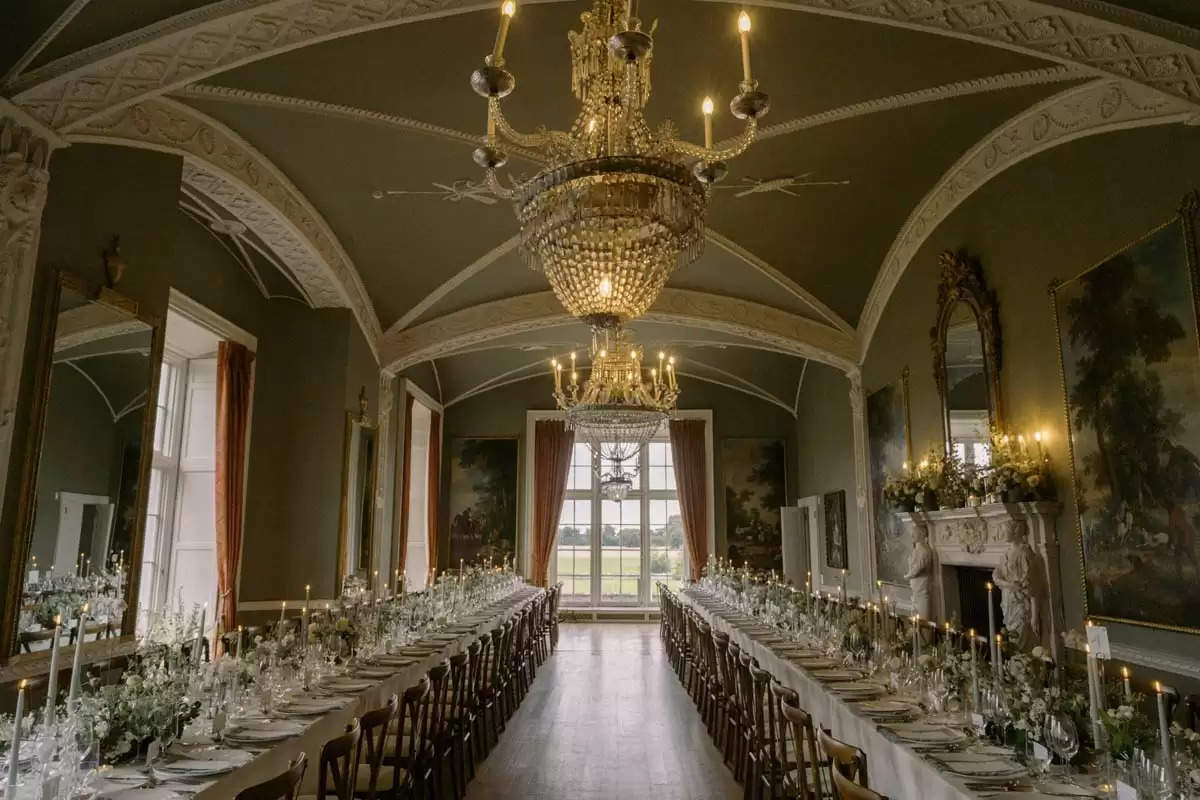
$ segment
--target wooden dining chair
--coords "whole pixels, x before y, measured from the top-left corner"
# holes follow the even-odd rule
[[[821,729],[817,734],[821,749],[829,759],[829,782],[834,788],[838,786],[837,776],[847,779],[861,788],[869,787],[865,753],[859,748],[834,738],[828,731]],[[873,793],[870,797],[879,797]]]
[[[383,763],[388,741],[389,730],[397,715],[399,704],[399,697],[393,693],[385,706],[363,713],[360,724],[361,732],[356,751],[357,772],[354,783],[354,797],[375,800],[376,796],[392,797],[395,793],[395,768]]]
[[[321,751],[318,775],[317,794],[304,797],[300,800],[353,800],[358,770],[358,764],[356,759],[361,733],[360,721],[356,717],[346,727],[344,733],[326,742]]]
[[[838,771],[834,769],[833,780],[839,800],[887,800],[886,797],[855,782]]]
[[[821,756],[812,716],[798,705],[798,696],[782,698],[781,711],[790,729],[797,768],[793,775],[792,781],[800,800],[819,800],[832,794],[832,786],[828,786],[828,760]]]
[[[296,800],[307,766],[307,755],[302,752],[291,763],[286,771],[277,776],[257,785],[246,788],[237,794],[235,800]]]

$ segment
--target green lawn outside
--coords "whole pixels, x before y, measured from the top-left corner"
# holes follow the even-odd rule
[[[636,548],[603,547],[601,555],[603,573],[601,591],[605,598],[614,602],[636,602],[639,593],[640,559],[640,550]],[[572,563],[572,549],[560,547],[557,554],[558,579],[564,583],[563,601],[567,604],[577,604],[590,602],[590,581],[585,577],[571,581]],[[667,551],[671,569],[667,574],[652,572],[650,578],[653,598],[658,596],[653,591],[654,583],[661,580],[676,589],[682,580],[683,560],[683,551]],[[589,547],[578,546],[574,560],[577,573],[586,574],[589,570]],[[651,558],[656,554],[652,549]]]

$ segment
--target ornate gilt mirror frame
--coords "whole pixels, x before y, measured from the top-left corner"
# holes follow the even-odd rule
[[[88,662],[115,654],[134,642],[140,571],[135,565],[141,564],[149,489],[148,482],[152,459],[155,413],[159,384],[158,375],[162,358],[165,335],[164,319],[156,315],[139,312],[137,302],[108,287],[93,287],[76,275],[60,270],[47,290],[45,313],[37,354],[30,418],[31,432],[26,445],[17,509],[11,564],[3,613],[0,617],[0,659],[28,674],[36,674],[39,662],[50,663],[48,650],[27,654],[13,654],[26,562],[31,546],[35,519],[37,484],[49,401],[56,332],[63,290],[70,290],[94,302],[121,310],[152,329],[144,416],[141,425],[137,492],[129,577],[125,585],[126,601],[120,637],[86,644],[84,660]]]
[[[341,594],[344,581],[347,575],[346,566],[346,551],[350,534],[350,503],[354,501],[351,494],[353,488],[350,484],[353,462],[358,456],[358,449],[354,445],[357,440],[361,448],[361,436],[355,438],[356,429],[377,433],[377,424],[368,417],[365,386],[360,392],[358,412],[345,412],[344,455],[334,593],[335,598]],[[366,522],[372,532],[367,555],[367,572],[369,576],[375,565],[375,549],[374,500],[377,477],[377,453],[373,453],[367,465],[368,472],[363,489],[369,498],[370,517]],[[374,446],[380,447],[377,440]]]
[[[1002,423],[1002,410],[1000,394],[1001,339],[996,294],[988,286],[978,259],[967,255],[965,251],[957,252],[946,250],[938,257],[942,268],[938,288],[936,321],[930,332],[933,361],[933,375],[941,404],[945,448],[948,453],[952,446],[947,367],[946,360],[947,335],[955,307],[960,302],[968,306],[974,315],[982,343],[984,376],[987,386],[990,424],[999,427]]]

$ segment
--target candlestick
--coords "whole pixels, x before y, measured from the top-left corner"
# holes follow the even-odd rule
[[[997,634],[995,638],[996,665],[997,673],[997,681],[1002,684],[1003,676],[1003,652],[1002,647],[1003,643],[1002,638],[1002,634]]]
[[[243,658],[244,630],[243,625],[238,624],[238,628],[237,647],[236,656],[239,660]]]
[[[22,734],[21,730],[24,708],[25,689],[27,681],[23,679],[19,682],[18,693],[14,717],[12,740],[10,749],[6,797],[15,798],[19,774],[19,756]]]
[[[1094,655],[1092,654],[1090,645],[1085,645],[1086,662],[1089,686],[1089,715],[1094,720],[1098,719],[1100,703],[1100,699],[1097,687],[1098,685],[1096,677],[1096,661]]]
[[[48,729],[54,725],[58,678],[58,665],[61,631],[61,615],[55,615],[54,620],[55,625],[51,648],[51,657],[48,677],[47,696],[45,715],[45,725]]]
[[[1124,697],[1127,702],[1132,701],[1132,696],[1130,674],[1128,667],[1123,666],[1121,669]]]
[[[748,84],[752,83],[752,79],[750,59],[750,52],[749,33],[751,29],[751,20],[748,14],[744,10],[739,14],[738,21],[738,28],[740,36],[742,64],[743,68],[743,82]]]
[[[1160,681],[1155,681],[1161,755],[1167,777],[1169,787],[1173,793],[1176,787],[1176,780],[1169,729],[1170,725],[1166,705],[1166,698]]]
[[[279,622],[281,623],[285,620],[286,604],[287,606],[286,600],[281,601],[281,610],[279,618]]]
[[[841,571],[841,576],[840,599],[843,604],[847,601],[847,588],[846,584],[847,570],[843,568]]]
[[[704,126],[705,144],[705,148],[711,150],[713,139],[712,123],[713,103],[711,97],[705,97],[702,103],[702,111]]]
[[[970,665],[971,695],[972,709],[978,709],[978,682],[976,652],[976,632],[974,628],[970,628],[968,633],[969,639]]]
[[[986,583],[989,635],[989,645],[993,670],[998,677],[999,673],[996,669],[997,657],[993,644],[997,634],[995,626],[995,613],[993,603],[993,585],[990,581]]]
[[[82,673],[81,668],[82,653],[86,627],[88,604],[83,604],[78,620],[78,634],[74,653],[68,700],[68,712],[74,712],[74,702],[77,698],[81,688]]]
[[[499,27],[492,54],[491,63],[494,67],[502,65],[502,56],[508,32],[511,19],[515,12],[515,4],[514,0],[505,0],[501,7],[501,15]]]

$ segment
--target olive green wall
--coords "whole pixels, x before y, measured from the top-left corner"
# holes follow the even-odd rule
[[[1081,573],[1067,449],[1063,388],[1059,372],[1056,339],[1047,289],[1052,278],[1069,278],[1111,254],[1171,217],[1185,193],[1200,184],[1200,140],[1191,128],[1167,125],[1082,139],[1031,158],[1003,172],[965,200],[932,234],[917,254],[892,295],[873,338],[863,368],[863,385],[867,394],[892,381],[905,365],[910,369],[912,444],[917,453],[942,446],[942,425],[933,374],[928,331],[934,320],[940,251],[963,248],[980,259],[988,281],[997,293],[1003,345],[1001,385],[1006,427],[1015,432],[1043,430],[1055,471],[1058,494],[1065,507],[1058,521],[1066,624],[1081,627],[1083,612]],[[853,432],[841,422],[849,417],[847,404],[811,390],[807,378],[800,405],[801,447],[811,446],[823,469],[853,479]],[[1197,636],[1128,625],[1110,624],[1112,642],[1144,647],[1196,659],[1200,646]],[[815,492],[829,483],[817,469],[802,480],[802,493]]]
[[[552,410],[553,405],[549,389],[550,376],[539,375],[468,399],[447,409],[444,420],[443,455],[440,510],[439,562],[442,569],[448,565],[449,511],[448,507],[449,463],[447,452],[452,438],[483,437],[518,437],[518,498],[525,503],[525,460],[526,410]],[[792,466],[796,449],[796,429],[794,417],[782,408],[740,392],[698,380],[680,377],[681,391],[679,409],[710,409],[713,414],[713,427],[716,549],[719,555],[725,552],[725,508],[721,480],[720,441],[725,438],[784,438],[788,455],[787,494],[793,501],[797,496],[797,475]],[[524,507],[519,510],[518,521],[523,520]],[[797,379],[802,361],[796,361]]]
[[[378,367],[351,313],[344,309],[312,310],[290,299],[267,300],[214,238],[178,209],[182,159],[161,153],[97,145],[76,145],[54,154],[42,233],[11,465],[6,486],[5,518],[0,523],[0,574],[8,575],[13,551],[17,495],[26,454],[33,382],[47,295],[55,283],[54,270],[63,268],[98,286],[103,282],[102,252],[114,234],[119,234],[127,270],[118,291],[139,302],[142,312],[165,317],[170,289],[175,288],[258,338],[250,443],[241,599],[250,601],[302,596],[304,583],[312,583],[315,596],[328,596],[333,592],[345,411],[356,410],[359,386],[366,386],[371,416],[378,403]]]

